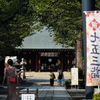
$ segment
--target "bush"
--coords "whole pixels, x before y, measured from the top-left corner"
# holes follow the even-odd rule
[[[63,84],[65,88],[67,88],[71,87],[71,80],[67,80],[63,82],[65,83]],[[78,79],[79,85],[79,87],[83,87],[83,79]]]
[[[72,86],[71,85],[71,80],[67,80],[63,82],[65,83],[63,84],[65,88]]]
[[[93,94],[93,99],[91,100],[100,100],[100,93],[95,93],[97,94]]]

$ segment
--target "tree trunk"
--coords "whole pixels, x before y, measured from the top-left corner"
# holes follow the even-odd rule
[[[79,72],[78,70],[79,74],[78,72],[79,76],[79,79],[83,78],[83,60],[82,49],[83,51],[82,46],[82,39],[77,39],[76,42],[76,67],[77,65]]]
[[[83,71],[83,58],[82,51],[83,53],[82,44],[82,39],[77,39],[76,42],[76,66],[80,67]],[[79,37],[80,37],[80,36],[79,35]]]

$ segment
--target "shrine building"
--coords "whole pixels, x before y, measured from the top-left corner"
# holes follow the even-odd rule
[[[69,71],[73,65],[72,64],[73,61],[75,57],[75,51],[74,47],[63,47],[62,45],[58,44],[54,41],[53,42],[53,37],[50,36],[50,32],[44,28],[42,31],[43,32],[37,32],[37,33],[30,36],[26,37],[22,43],[24,45],[21,45],[23,46],[16,48],[20,50],[20,54],[19,52],[17,55],[18,60],[21,60],[23,57],[26,63],[27,63],[25,67],[26,67],[26,71],[44,72],[49,72],[51,70],[55,72],[56,72],[60,69],[62,69],[64,71]]]

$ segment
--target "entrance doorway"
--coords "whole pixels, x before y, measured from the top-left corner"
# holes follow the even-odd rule
[[[55,71],[57,71],[58,67],[58,63],[57,62],[58,58],[56,57],[41,57],[41,72],[49,72],[50,70]]]

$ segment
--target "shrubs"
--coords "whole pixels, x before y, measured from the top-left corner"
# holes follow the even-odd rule
[[[65,88],[67,88],[71,86],[71,80],[67,80],[63,82],[65,83],[63,84]]]
[[[63,84],[65,88],[67,88],[71,87],[71,80],[67,80],[63,82],[65,83]],[[78,84],[78,86],[82,88],[83,86],[83,79],[78,79],[79,86]]]
[[[78,82],[79,83],[78,86],[80,88],[85,88],[84,84],[85,84],[84,80],[82,79],[84,78],[83,75],[83,71],[81,67],[77,66],[72,68],[78,68],[78,79],[79,77]],[[65,88],[67,88],[71,87],[71,79],[67,80],[66,80],[63,85],[64,85]]]
[[[91,100],[100,100],[100,93],[95,93],[97,94],[93,94],[93,99]]]

